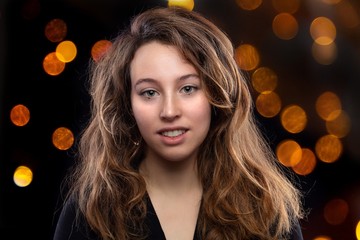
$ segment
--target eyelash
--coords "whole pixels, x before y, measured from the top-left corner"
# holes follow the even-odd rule
[[[189,85],[187,85],[181,88],[181,92],[184,92],[184,94],[189,95],[190,95],[195,91],[199,88],[198,87]],[[159,94],[155,91],[157,90],[149,89],[151,90],[146,90],[140,93],[140,95],[145,97],[149,99],[153,97],[157,94]]]

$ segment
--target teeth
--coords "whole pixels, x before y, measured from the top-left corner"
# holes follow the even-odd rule
[[[162,132],[161,134],[168,137],[175,137],[180,135],[184,133],[186,131],[182,130],[173,130],[175,131],[170,131]]]

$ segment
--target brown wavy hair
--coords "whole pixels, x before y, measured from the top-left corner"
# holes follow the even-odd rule
[[[205,87],[205,91],[212,108],[211,128],[199,151],[197,166],[203,189],[203,197],[198,219],[198,231],[203,239],[281,239],[286,237],[295,222],[302,217],[301,197],[300,192],[278,162],[259,130],[253,114],[252,98],[245,78],[239,69],[234,59],[234,48],[226,34],[206,18],[195,12],[173,7],[159,8],[146,10],[132,19],[129,27],[121,31],[113,41],[112,46],[99,62],[92,62],[90,72],[91,117],[81,136],[79,144],[79,159],[69,181],[71,187],[69,194],[75,197],[79,205],[79,213],[84,215],[92,229],[103,239],[139,239],[146,234],[146,229],[142,229],[142,224],[146,214],[146,185],[143,177],[139,174],[138,165],[144,153],[144,145],[131,110],[130,64],[137,49],[145,43],[155,41],[176,47],[198,71]]]

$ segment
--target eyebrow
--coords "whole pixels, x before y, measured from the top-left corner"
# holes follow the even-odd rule
[[[156,80],[152,78],[140,78],[142,79],[138,79],[134,86],[135,87],[141,84],[142,83],[147,82],[149,83],[156,82]],[[187,74],[182,76],[175,80],[179,81],[183,81],[190,78],[194,77],[199,79],[199,75],[194,73],[190,74]]]

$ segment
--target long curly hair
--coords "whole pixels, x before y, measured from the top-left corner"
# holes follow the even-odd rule
[[[286,237],[295,221],[302,217],[301,196],[299,191],[280,165],[258,128],[253,113],[252,98],[245,78],[239,69],[234,59],[234,48],[227,35],[207,19],[196,12],[174,7],[160,7],[147,10],[131,19],[130,26],[113,39],[112,46],[100,61],[91,63],[89,71],[91,104],[91,115],[88,123],[81,134],[79,145],[79,160],[69,180],[71,184],[69,194],[75,197],[79,205],[79,213],[84,216],[92,229],[103,239],[140,239],[147,234],[142,224],[146,214],[146,185],[143,177],[139,174],[138,167],[144,153],[144,145],[131,110],[130,64],[137,49],[145,43],[152,41],[156,41],[176,47],[199,72],[207,96],[212,108],[211,126],[208,135],[200,148],[197,163],[198,172],[203,188],[203,197],[198,219],[198,231],[203,239],[281,239]]]

